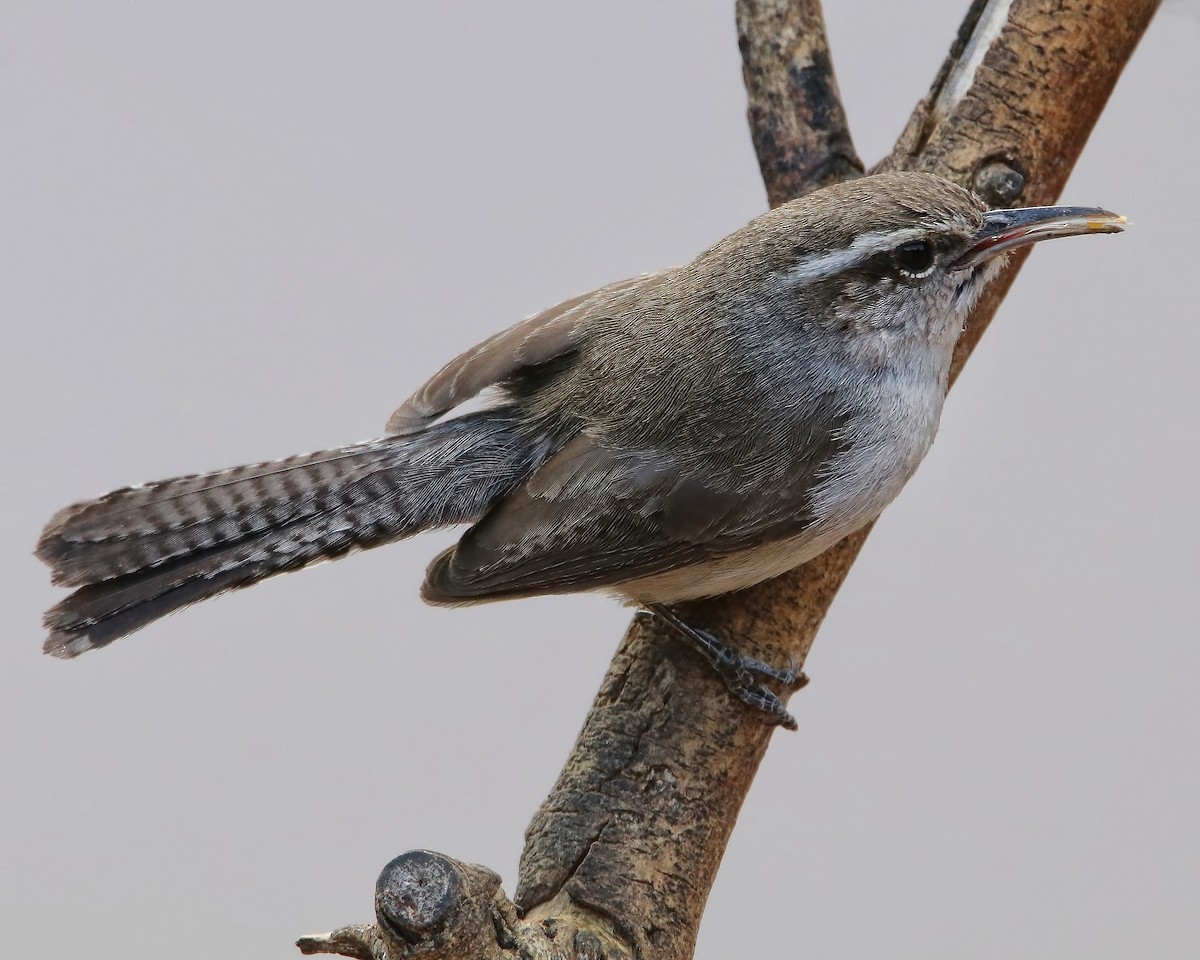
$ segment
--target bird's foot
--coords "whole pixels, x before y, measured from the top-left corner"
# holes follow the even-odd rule
[[[651,604],[637,614],[639,619],[651,620],[657,618],[668,625],[695,650],[701,654],[723,680],[728,688],[741,702],[765,715],[765,722],[792,730],[797,730],[796,721],[786,709],[779,696],[763,684],[762,680],[778,682],[794,691],[802,688],[809,682],[807,676],[799,671],[795,660],[791,658],[787,668],[778,668],[754,658],[742,655],[736,648],[710,632],[688,624],[666,605]]]

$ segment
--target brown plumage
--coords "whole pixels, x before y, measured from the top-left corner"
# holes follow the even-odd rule
[[[294,569],[444,525],[474,523],[455,547],[431,563],[422,593],[431,603],[466,603],[545,592],[607,588],[634,602],[662,604],[737,589],[795,567],[878,514],[917,467],[937,429],[952,350],[967,311],[996,269],[995,253],[1041,237],[1120,229],[1104,211],[1061,208],[987,213],[971,193],[931,175],[898,172],[837,185],[764,214],[682,267],[621,281],[569,300],[492,337],[445,366],[392,415],[384,438],[331,451],[129,488],[58,512],[36,547],[56,583],[78,589],[46,614],[48,652],[66,658],[107,643],[187,604]],[[491,387],[500,393],[490,409],[448,420],[457,407]]]

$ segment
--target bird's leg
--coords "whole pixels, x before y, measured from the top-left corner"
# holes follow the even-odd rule
[[[794,690],[800,689],[808,683],[808,678],[798,671],[794,659],[785,670],[777,668],[754,658],[742,655],[737,649],[710,632],[688,624],[670,607],[660,604],[646,604],[645,609],[638,612],[639,618],[657,618],[671,627],[680,638],[702,655],[724,681],[730,690],[741,702],[765,714],[768,723],[780,725],[791,730],[797,729],[796,722],[777,695],[759,681],[763,679],[776,681]]]

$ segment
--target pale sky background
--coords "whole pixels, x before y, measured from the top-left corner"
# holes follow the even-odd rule
[[[426,846],[498,869],[511,893],[525,825],[556,777],[628,615],[608,600],[575,596],[452,612],[422,607],[416,593],[425,563],[449,536],[427,536],[208,603],[71,663],[41,656],[40,613],[60,596],[29,552],[44,521],[63,504],[124,484],[329,446],[376,435],[393,407],[452,354],[544,305],[608,281],[686,260],[766,206],[747,130],[731,0],[452,2],[8,2],[0,24],[3,309],[3,654],[0,660],[0,951],[7,956],[136,960],[293,957],[296,935],[370,919],[374,876],[395,853]],[[1124,237],[1050,243],[1037,251],[948,404],[940,438],[915,480],[878,526],[811,654],[812,686],[793,701],[800,733],[777,735],[731,842],[701,930],[699,957],[928,958],[1193,958],[1200,954],[1200,706],[1197,325],[1200,2],[1166,4],[1128,69],[1063,198],[1107,206],[1131,217]],[[870,163],[885,152],[938,67],[967,3],[829,0],[827,14],[842,88],[861,153]]]

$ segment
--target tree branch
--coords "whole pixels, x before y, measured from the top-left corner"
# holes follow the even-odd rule
[[[572,958],[691,957],[704,905],[731,830],[772,733],[725,693],[713,672],[656,627],[635,621],[619,648],[565,768],[529,828],[514,904],[508,902],[492,872],[425,852],[407,854],[385,868],[377,893],[377,926],[352,927],[299,942],[302,950],[390,960],[403,956]],[[994,205],[1047,204],[1056,200],[1128,58],[1158,7],[1158,0],[976,0],[944,65],[883,167],[932,171],[974,188]],[[739,0],[738,21],[752,131],[769,196],[775,204],[860,172],[837,93],[819,4],[814,0]],[[692,604],[685,617],[723,632],[760,659],[804,661],[823,618],[869,531],[864,529],[798,570],[740,593]],[[953,375],[959,373],[1024,260],[1017,257],[978,305],[959,344]]]
[[[861,175],[864,169],[852,143],[833,68],[820,0],[738,0],[736,7],[738,41],[743,60],[743,75],[748,97],[748,121],[770,203],[774,207],[820,186]]]

